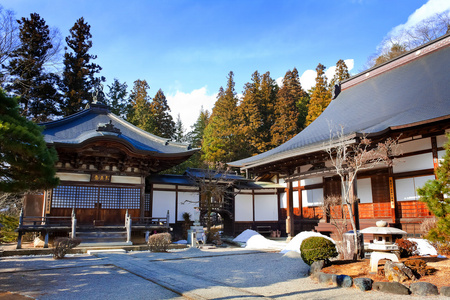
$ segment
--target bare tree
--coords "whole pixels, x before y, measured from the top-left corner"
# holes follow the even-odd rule
[[[18,34],[18,25],[16,21],[14,12],[10,10],[6,10],[0,5],[0,65],[2,72],[0,79],[0,83],[4,82],[3,66],[9,58],[11,53],[19,46],[20,42]]]
[[[344,204],[340,195],[332,195],[325,198],[321,206],[324,213],[329,216],[330,220],[330,224],[335,227],[335,236],[332,238],[336,241],[336,246],[340,255],[344,254],[344,244],[343,246],[344,235],[348,230],[348,211],[346,205]]]
[[[346,205],[350,221],[354,234],[355,245],[357,245],[357,232],[354,214],[353,206],[356,200],[355,194],[353,188],[357,175],[360,171],[373,168],[382,165],[389,167],[393,165],[393,159],[396,155],[400,154],[397,140],[389,138],[383,142],[377,143],[373,143],[364,135],[358,136],[357,134],[350,136],[344,134],[344,128],[342,125],[334,134],[330,128],[330,140],[326,147],[331,163],[341,180],[342,205]],[[354,255],[355,259],[358,251],[356,246]]]
[[[212,234],[211,230],[212,224],[212,216],[213,212],[226,212],[231,198],[236,193],[234,192],[237,176],[233,173],[229,172],[229,170],[224,168],[222,164],[216,164],[212,165],[208,165],[203,169],[188,169],[187,173],[191,180],[196,182],[197,186],[199,187],[200,197],[199,208],[206,221],[206,233],[207,241],[211,241]]]
[[[18,216],[21,209],[23,205],[23,201],[24,195],[23,193],[2,193],[4,192],[0,193],[0,212],[7,215]]]

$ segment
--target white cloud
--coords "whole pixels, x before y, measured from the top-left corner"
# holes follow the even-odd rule
[[[450,10],[450,1],[446,0],[429,0],[429,1],[416,10],[416,11],[409,16],[407,21],[403,24],[401,24],[395,27],[389,32],[388,36],[392,36],[399,32],[410,28],[414,26],[421,21],[434,15],[440,13]]]
[[[194,90],[189,93],[178,91],[174,94],[166,95],[167,100],[174,120],[176,120],[178,114],[180,114],[181,119],[186,130],[186,131],[190,131],[192,126],[196,121],[199,115],[202,105],[204,110],[208,110],[211,112],[215,102],[217,94],[208,95],[206,86],[199,89]]]
[[[315,85],[316,71],[314,70],[307,70],[303,72],[303,73],[300,77],[300,82],[304,90],[307,91],[312,87]],[[334,76],[336,68],[336,66],[333,66],[326,69],[325,73],[329,81]],[[348,60],[344,60],[348,68],[349,73],[354,67],[354,59],[346,59]],[[281,88],[282,84],[283,77],[281,77],[277,79],[276,80],[277,83]]]

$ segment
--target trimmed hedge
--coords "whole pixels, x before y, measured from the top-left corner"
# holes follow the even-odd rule
[[[331,241],[325,238],[321,237],[309,237],[303,241],[300,247],[301,255],[304,262],[310,265],[315,261],[323,260],[328,262],[330,258],[338,256],[338,252],[337,252],[335,244]]]

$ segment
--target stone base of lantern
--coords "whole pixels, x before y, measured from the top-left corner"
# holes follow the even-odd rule
[[[384,259],[388,259],[394,262],[399,262],[399,258],[398,257],[395,253],[389,252],[383,252],[375,251],[373,252],[372,252],[370,260],[370,273],[377,273],[378,271],[378,264],[379,260]]]

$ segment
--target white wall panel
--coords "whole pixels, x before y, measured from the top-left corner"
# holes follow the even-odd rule
[[[152,217],[166,217],[167,211],[169,209],[170,219],[169,223],[175,223],[175,212],[176,212],[175,208],[176,200],[175,202],[176,197],[175,192],[167,191],[153,191],[153,200],[152,213]]]
[[[278,220],[277,197],[276,195],[256,195],[255,198],[255,221],[276,221]]]
[[[418,151],[431,149],[431,138],[424,138],[422,139],[405,142],[400,144],[400,148],[403,152],[404,153],[408,153]]]
[[[436,139],[437,143],[437,147],[443,147],[444,145],[448,140],[446,136],[447,135],[439,135],[441,136],[437,136]]]
[[[323,182],[323,178],[321,177],[316,177],[314,178],[310,178],[301,180],[300,183],[301,186],[306,186],[315,184],[319,184]]]
[[[417,188],[422,187],[426,181],[434,179],[434,175],[430,175],[428,176],[424,176],[407,178],[399,179],[395,180],[397,201],[412,201],[420,199],[416,192]]]
[[[299,204],[299,196],[298,191],[293,191],[293,206],[294,208],[298,208],[300,207]]]
[[[236,195],[235,198],[235,220],[238,221],[253,221],[253,210],[252,195]]]
[[[287,196],[285,192],[281,192],[283,193],[280,193],[280,208],[287,208]]]
[[[367,178],[363,179],[357,179],[357,190],[358,198],[360,199],[360,203],[371,203],[373,202],[372,195],[371,178]]]
[[[199,193],[197,192],[179,192],[178,195],[178,213],[177,220],[182,222],[183,218],[183,213],[188,212],[191,216],[191,220],[193,220],[194,213],[195,211],[194,207],[198,207],[199,205],[198,200],[199,202]]]
[[[318,206],[322,204],[323,202],[323,187],[318,189],[302,190],[302,197],[303,207]]]
[[[393,169],[394,173],[397,173],[413,171],[418,170],[429,169],[433,168],[433,162],[432,153],[426,153],[424,154],[416,155],[408,157],[404,157],[399,159],[395,159]]]

